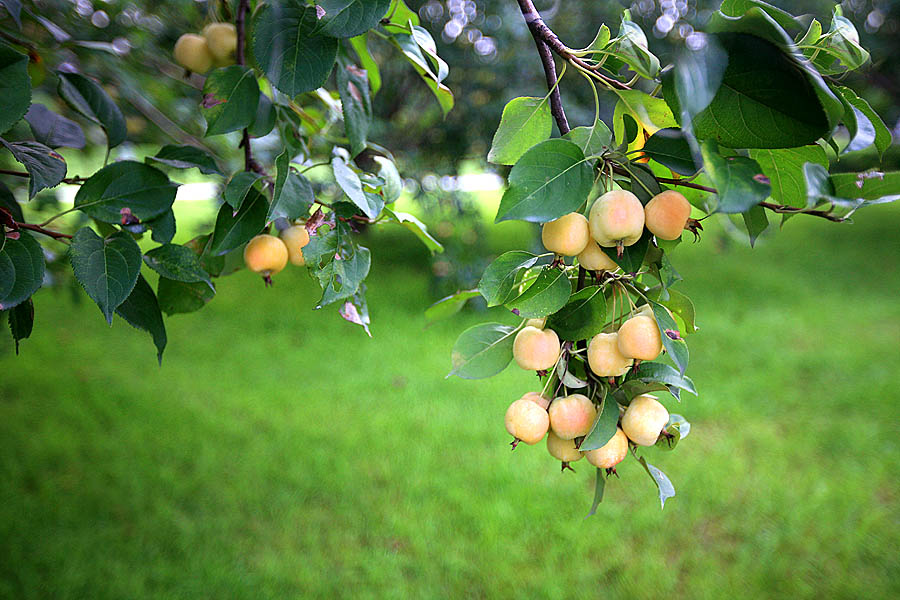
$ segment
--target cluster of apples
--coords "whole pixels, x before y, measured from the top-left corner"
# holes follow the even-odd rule
[[[244,248],[243,256],[245,264],[249,270],[262,276],[267,286],[272,284],[271,276],[283,270],[288,262],[297,266],[302,266],[306,264],[302,250],[310,241],[309,233],[303,224],[290,226],[280,231],[278,237],[268,234],[260,234],[251,239]]]
[[[177,63],[189,71],[204,74],[214,66],[225,66],[233,63],[237,44],[237,35],[235,25],[228,23],[213,23],[206,26],[200,34],[188,33],[181,36],[175,44],[173,54]]]

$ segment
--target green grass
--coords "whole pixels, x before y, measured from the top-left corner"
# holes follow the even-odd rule
[[[298,269],[280,274],[272,290],[244,271],[222,282],[218,297],[202,312],[168,320],[170,345],[159,369],[148,337],[119,321],[109,330],[89,299],[73,305],[68,294],[44,290],[36,297],[37,327],[17,359],[3,341],[0,365],[0,598],[595,598],[822,598],[897,597],[900,592],[897,426],[900,324],[899,207],[873,207],[847,227],[796,217],[777,237],[751,252],[713,228],[699,245],[683,244],[673,258],[698,309],[699,334],[690,338],[692,375],[702,394],[677,407],[693,424],[692,434],[671,454],[650,449],[646,456],[672,478],[678,493],[661,512],[652,482],[634,461],[625,462],[595,517],[585,520],[594,485],[591,470],[583,461],[563,475],[541,445],[510,452],[502,418],[507,404],[536,383],[515,366],[487,381],[445,380],[452,343],[463,327],[498,315],[470,312],[425,330],[421,310],[428,304],[426,262],[412,240],[389,235],[370,240],[375,262],[369,290],[373,340],[329,310],[311,311],[318,294],[314,282]],[[497,247],[522,246],[521,229],[504,227]]]

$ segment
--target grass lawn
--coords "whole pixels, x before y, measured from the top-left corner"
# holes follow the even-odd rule
[[[516,366],[486,381],[445,380],[453,340],[464,327],[489,318],[505,320],[512,315],[469,312],[425,330],[421,312],[427,304],[427,262],[411,238],[384,234],[370,240],[375,265],[368,292],[374,339],[338,318],[333,309],[311,311],[319,292],[301,269],[282,273],[271,290],[246,271],[222,281],[218,297],[200,313],[169,318],[169,346],[160,369],[149,337],[119,321],[109,330],[94,303],[44,289],[36,298],[37,327],[17,358],[4,338],[0,349],[0,598],[668,598],[884,598],[900,596],[898,453],[900,350],[900,205],[863,210],[851,227],[795,217],[780,234],[754,250],[742,247],[713,226],[700,245],[682,244],[673,259],[698,310],[699,334],[688,339],[700,398],[687,395],[679,409],[693,424],[692,434],[672,454],[650,449],[645,455],[672,478],[678,493],[661,512],[652,482],[634,460],[623,464],[596,516],[585,520],[592,496],[593,470],[583,461],[562,475],[542,445],[510,451],[503,423],[504,408],[536,382]],[[520,247],[522,230],[503,226],[497,249]]]

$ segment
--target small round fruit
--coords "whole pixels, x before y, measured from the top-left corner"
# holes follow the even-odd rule
[[[545,411],[548,409],[551,399],[537,392],[532,391],[524,394],[521,399],[529,400],[537,404],[542,407]]]
[[[552,221],[543,224],[541,234],[542,242],[546,249],[557,254],[568,256],[575,256],[582,252],[590,239],[590,231],[587,218],[580,213],[572,212]]]
[[[561,438],[551,430],[547,436],[547,447],[548,451],[552,456],[561,461],[567,463],[575,462],[584,457],[584,453],[576,448],[574,440],[566,440]]]
[[[505,425],[508,432],[517,439],[529,445],[533,445],[542,439],[548,430],[550,421],[547,411],[532,400],[523,397],[513,402],[508,408],[505,415]]]
[[[217,62],[221,63],[232,62],[236,50],[237,40],[237,35],[235,25],[228,23],[213,23],[208,25],[204,28],[202,33],[206,40],[210,52]]]
[[[659,239],[672,240],[679,238],[687,223],[691,213],[691,205],[681,193],[673,190],[667,190],[653,197],[644,208],[645,216],[645,222],[647,229]]]
[[[614,271],[619,267],[600,247],[592,238],[583,251],[577,257],[578,263],[587,270],[594,271]]]
[[[175,44],[173,53],[176,62],[189,71],[200,73],[206,73],[212,66],[213,62],[213,58],[206,40],[203,36],[188,33],[181,36]]]
[[[294,265],[301,266],[305,266],[305,259],[302,252],[302,248],[306,246],[310,240],[309,234],[304,225],[295,225],[282,230],[279,235],[286,246],[288,250],[289,261]]]
[[[644,394],[635,397],[627,408],[622,418],[621,427],[627,437],[637,445],[648,446],[655,444],[661,432],[668,422],[669,414],[665,407],[652,395]]]
[[[266,234],[254,236],[247,244],[244,250],[243,255],[246,266],[253,272],[262,274],[267,280],[270,276],[279,272],[286,266],[288,259],[288,250],[284,243],[277,237]]]
[[[663,352],[663,346],[658,325],[654,318],[643,314],[639,314],[625,321],[618,330],[618,336],[617,345],[620,353],[626,357],[641,360],[654,360]]]
[[[580,436],[585,436],[590,430],[597,416],[597,411],[590,399],[582,394],[575,394],[554,399],[549,408],[550,424],[556,435],[565,440],[570,440]]]
[[[644,211],[640,200],[631,192],[624,190],[612,190],[602,195],[595,201],[590,210],[589,226],[591,235],[600,246],[607,247],[631,246],[638,241],[642,235],[644,226]]]
[[[609,469],[612,468],[624,459],[628,451],[628,439],[621,428],[617,428],[616,433],[605,445],[600,448],[584,452],[589,463],[599,468]]]
[[[594,336],[590,341],[588,347],[588,361],[591,371],[595,374],[602,377],[615,377],[625,374],[632,365],[633,360],[622,355],[618,347],[618,333],[601,333]]]
[[[561,347],[557,334],[549,329],[542,330],[532,326],[525,326],[515,337],[513,347],[513,355],[516,362],[521,368],[528,370],[543,370],[552,368],[556,363],[560,355]]]

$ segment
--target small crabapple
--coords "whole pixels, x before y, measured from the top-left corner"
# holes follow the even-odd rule
[[[543,225],[541,234],[542,242],[546,249],[557,254],[567,256],[575,256],[582,252],[590,239],[590,232],[588,220],[584,215],[573,211]]]
[[[614,271],[619,267],[600,247],[592,238],[581,253],[576,256],[579,264],[586,269],[592,271]]]
[[[211,23],[204,28],[202,33],[206,40],[210,52],[218,64],[227,64],[233,61],[237,43],[237,35],[235,25],[228,23]]]
[[[644,208],[646,228],[659,239],[666,240],[674,240],[680,237],[688,222],[691,212],[691,205],[681,193],[673,190],[666,190],[654,196]]]
[[[653,317],[641,313],[625,321],[618,330],[617,345],[620,353],[626,357],[641,360],[654,360],[663,352],[663,345],[658,325]]]
[[[528,370],[543,370],[552,368],[556,363],[560,355],[561,347],[558,336],[553,330],[547,329],[543,330],[533,326],[526,326],[519,331],[514,340],[513,347],[513,356],[517,364],[522,368]]]
[[[604,446],[584,453],[589,463],[599,468],[609,469],[612,468],[624,459],[628,451],[628,439],[621,428],[617,428],[615,434]]]
[[[589,342],[587,355],[590,368],[593,373],[602,377],[614,377],[625,374],[632,365],[633,360],[621,354],[617,343],[618,333],[601,333],[594,336]]]
[[[177,63],[187,70],[201,74],[207,72],[212,66],[214,58],[209,48],[206,38],[200,35],[188,33],[181,36],[177,41],[173,50],[174,57]]]
[[[306,246],[310,240],[309,234],[304,225],[295,225],[282,230],[279,235],[281,239],[288,249],[289,261],[294,265],[301,266],[305,266],[305,259],[302,252],[302,248]]]
[[[575,462],[584,457],[584,453],[579,450],[576,446],[574,440],[570,440],[562,439],[551,430],[547,435],[547,449],[550,454],[557,459],[565,463]]]
[[[513,402],[508,408],[505,414],[505,425],[508,432],[517,439],[529,445],[533,445],[542,439],[549,429],[550,422],[547,410],[531,399],[527,395]]]
[[[655,444],[661,432],[668,422],[669,414],[665,407],[654,396],[646,394],[634,397],[622,417],[621,427],[627,437],[637,445],[648,446]]]
[[[266,234],[254,236],[247,244],[243,253],[244,262],[251,271],[262,274],[267,285],[271,285],[271,275],[278,273],[285,267],[288,261],[288,250],[284,243],[277,237]]]
[[[624,190],[613,190],[603,194],[595,201],[590,210],[589,224],[591,236],[601,247],[617,247],[620,255],[624,246],[630,246],[636,243],[642,236],[644,227],[644,209],[639,199],[631,192]]]
[[[549,408],[550,424],[553,431],[562,439],[569,440],[586,435],[590,430],[597,416],[597,410],[589,398],[581,394],[574,394],[569,396],[554,399]]]

